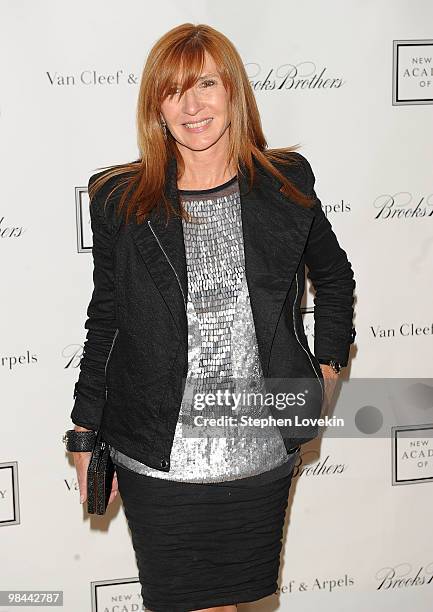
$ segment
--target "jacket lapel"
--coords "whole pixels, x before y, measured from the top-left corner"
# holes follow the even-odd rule
[[[261,363],[264,376],[268,374],[270,352],[275,331],[286,295],[290,288],[307,240],[314,213],[294,203],[280,192],[281,183],[262,168],[257,167],[261,179],[253,188],[250,193],[246,193],[248,183],[244,177],[240,179],[241,204],[246,274]]]
[[[280,182],[255,162],[260,180],[255,182],[252,190],[248,192],[248,182],[245,170],[239,176],[239,181],[246,275],[262,368],[266,377],[272,341],[283,303],[292,282],[304,249],[314,214],[311,210],[301,207],[279,192]],[[184,298],[188,299],[187,267],[184,244],[182,220],[178,217],[172,217],[166,226],[165,213],[153,209],[146,220],[141,224],[132,225],[131,233],[141,255],[177,326],[183,343],[188,345],[188,327]],[[167,170],[166,193],[175,209],[179,212],[179,203],[177,185],[177,162],[173,157],[169,162]]]

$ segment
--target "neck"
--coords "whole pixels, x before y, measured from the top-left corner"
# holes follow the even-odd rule
[[[185,147],[179,148],[184,162],[185,167],[183,175],[178,180],[177,185],[179,189],[189,190],[204,189],[209,189],[225,183],[236,174],[237,168],[235,164],[228,164],[226,147],[217,147],[216,145],[204,151],[194,151]]]

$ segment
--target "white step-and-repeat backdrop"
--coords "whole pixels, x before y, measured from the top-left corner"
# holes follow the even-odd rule
[[[2,0],[0,6],[1,82],[0,105],[0,153],[1,175],[0,228],[2,308],[0,339],[1,444],[0,449],[0,590],[63,590],[65,612],[131,612],[142,609],[135,559],[121,501],[117,499],[104,518],[88,516],[80,504],[74,467],[60,440],[64,430],[72,426],[69,417],[85,332],[83,327],[92,287],[91,235],[88,214],[87,181],[98,167],[136,159],[135,109],[141,70],[150,47],[164,32],[183,22],[207,23],[226,34],[239,49],[254,88],[269,146],[300,144],[316,175],[316,191],[353,266],[357,283],[355,325],[357,333],[345,379],[424,379],[412,384],[413,395],[399,402],[397,427],[386,418],[380,436],[326,436],[304,446],[291,491],[284,540],[279,592],[255,604],[240,606],[242,610],[324,611],[432,611],[433,602],[433,533],[432,524],[433,458],[432,341],[433,183],[433,5],[430,0],[341,0],[298,2],[291,0],[186,1],[44,1]],[[366,393],[359,402],[361,433],[364,415],[386,410]],[[304,322],[312,346],[313,289],[309,285]],[[2,600],[0,611],[16,609]]]

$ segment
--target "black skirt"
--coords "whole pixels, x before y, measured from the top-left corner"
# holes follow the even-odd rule
[[[273,594],[277,591],[283,529],[293,471],[281,478],[259,485],[247,486],[239,480],[239,487],[235,482],[199,484],[165,480],[139,474],[121,466],[116,466],[120,494],[130,530],[138,568],[143,604],[153,612],[188,612],[199,609],[254,601]]]

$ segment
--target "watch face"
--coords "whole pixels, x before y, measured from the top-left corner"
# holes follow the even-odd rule
[[[330,364],[332,368],[333,368],[336,373],[339,373],[341,369],[341,365],[337,362],[333,360],[331,360]]]

